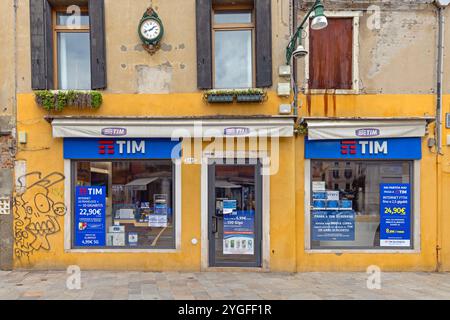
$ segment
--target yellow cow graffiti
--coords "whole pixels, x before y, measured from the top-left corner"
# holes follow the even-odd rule
[[[29,255],[41,249],[50,250],[50,243],[47,236],[55,234],[60,231],[60,225],[57,219],[66,213],[66,207],[63,202],[59,202],[51,192],[51,187],[64,181],[65,177],[60,173],[55,172],[43,177],[41,172],[33,172],[18,178],[18,182],[21,189],[28,181],[28,185],[23,193],[15,195],[13,204],[14,208],[14,218],[15,254],[18,258]]]

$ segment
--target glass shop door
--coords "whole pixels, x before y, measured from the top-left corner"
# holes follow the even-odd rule
[[[208,172],[209,212],[209,265],[213,267],[261,267],[262,235],[262,181],[260,164],[253,160],[251,165],[248,159],[244,162],[241,158],[238,164],[236,160],[231,165],[229,160],[218,163],[210,164]]]

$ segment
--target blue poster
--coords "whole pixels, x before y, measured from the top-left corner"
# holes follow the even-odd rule
[[[312,241],[355,241],[355,212],[352,210],[313,210],[311,219],[312,231]]]
[[[410,194],[410,184],[380,184],[380,247],[411,247],[411,226],[410,211],[411,207]]]
[[[255,215],[255,211],[251,210],[247,211],[233,210],[232,213],[224,214],[223,225],[224,236],[223,245],[223,255],[231,254],[254,255],[255,237],[254,231]],[[224,203],[224,207],[230,205]]]
[[[75,226],[76,230],[75,235],[75,246],[80,247],[100,247],[105,246],[106,238],[106,187],[82,186],[76,186],[75,205]]]

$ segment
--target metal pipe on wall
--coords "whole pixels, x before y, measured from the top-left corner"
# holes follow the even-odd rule
[[[437,70],[436,68],[437,76],[436,107],[435,140],[436,150],[436,203],[437,201],[436,208],[437,213],[436,216],[436,267],[435,271],[440,271],[442,262],[440,253],[442,246],[441,232],[442,232],[441,224],[442,220],[442,174],[442,116],[443,96],[443,84],[444,62],[444,41],[445,19],[444,13],[445,9],[449,4],[450,0],[436,0],[435,3],[438,9],[438,41]]]
[[[437,147],[436,149],[438,154],[442,154],[442,108],[443,90],[442,88],[443,84],[444,62],[443,63],[444,55],[444,38],[445,18],[444,13],[445,7],[439,6],[438,9],[438,25],[439,23],[438,32],[438,47],[437,70],[437,89],[436,96],[437,94],[436,117],[436,141]]]

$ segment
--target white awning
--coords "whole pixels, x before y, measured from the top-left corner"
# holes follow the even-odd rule
[[[178,138],[189,137],[196,138],[235,137],[250,137],[267,136],[292,137],[294,133],[294,118],[290,117],[273,116],[249,117],[234,117],[226,118],[222,117],[198,118],[193,117],[177,118],[86,118],[64,117],[50,119],[53,127],[53,137],[58,138],[96,138],[111,137],[134,138]]]
[[[242,188],[242,186],[234,184],[224,180],[216,180],[215,185],[216,188],[235,189],[233,188]]]
[[[159,179],[158,177],[153,177],[155,178],[142,178],[134,180],[129,183],[124,186],[126,187],[145,187],[149,184]]]
[[[303,122],[307,124],[308,130],[308,140],[325,140],[379,138],[414,137],[425,137],[427,124],[434,118],[371,118],[367,119],[335,118],[330,119],[322,118],[304,118]]]

